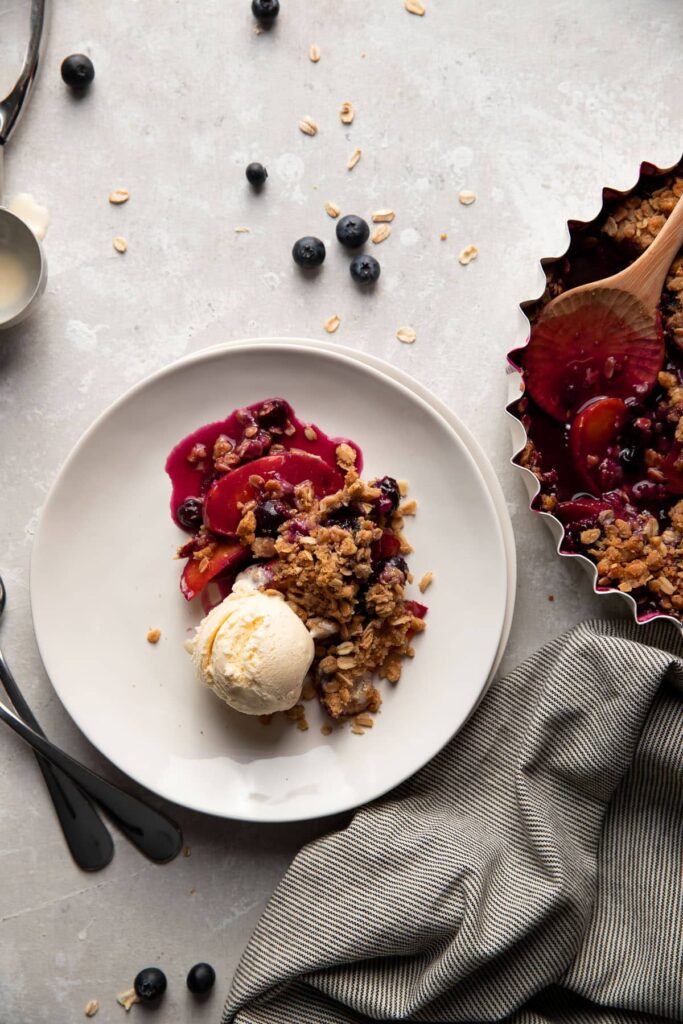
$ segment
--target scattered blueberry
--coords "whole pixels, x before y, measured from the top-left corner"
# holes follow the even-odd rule
[[[177,509],[177,518],[181,525],[187,529],[195,531],[201,527],[203,522],[203,504],[200,499],[193,497],[189,497],[180,504]]]
[[[306,236],[296,241],[291,252],[294,260],[300,267],[308,269],[317,267],[321,265],[325,258],[326,252],[324,243],[319,239],[312,236]]]
[[[282,502],[275,500],[268,500],[255,507],[254,512],[256,523],[256,533],[260,536],[266,536],[273,537],[277,536],[278,529],[288,518],[289,509]]]
[[[259,187],[263,185],[268,177],[268,173],[265,167],[260,162],[252,162],[247,167],[245,172],[248,182],[255,187]]]
[[[378,480],[374,481],[374,486],[381,491],[381,495],[377,503],[378,511],[384,514],[389,514],[397,510],[400,500],[400,492],[398,484],[396,480],[388,475]]]
[[[95,76],[94,66],[90,58],[82,54],[73,54],[64,59],[61,65],[61,76],[66,85],[75,90],[82,90],[88,87],[92,82]]]
[[[187,986],[190,991],[195,994],[204,994],[211,990],[216,980],[216,973],[212,966],[207,963],[202,962],[194,965],[190,970],[187,976]]]
[[[358,248],[366,242],[370,233],[368,224],[364,219],[356,215],[345,215],[338,220],[336,228],[336,233],[338,241],[344,246],[348,248]]]
[[[272,24],[278,16],[280,8],[279,0],[252,0],[251,8],[253,14],[257,21],[263,24]]]
[[[134,988],[137,995],[142,1002],[151,1002],[161,997],[167,988],[167,980],[165,974],[159,968],[153,967],[149,967],[140,971],[136,977],[134,983]]]
[[[365,254],[361,254],[354,257],[350,264],[350,269],[351,277],[357,282],[361,284],[373,284],[378,280],[381,270],[379,262],[373,256]]]

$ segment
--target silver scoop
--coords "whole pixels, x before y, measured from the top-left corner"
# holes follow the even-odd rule
[[[42,245],[25,222],[2,206],[4,149],[17,123],[30,93],[41,60],[47,0],[31,0],[29,41],[22,69],[14,87],[0,103],[0,275],[17,277],[16,295],[9,298],[4,294],[0,283],[0,329],[9,328],[23,320],[32,310],[45,289],[47,278],[47,265]]]

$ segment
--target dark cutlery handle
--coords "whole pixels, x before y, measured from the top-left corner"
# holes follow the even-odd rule
[[[99,871],[111,862],[114,851],[113,840],[107,828],[89,799],[68,776],[45,760],[40,754],[36,753],[36,758],[51,797],[69,849],[74,860],[84,871]],[[23,696],[3,656],[0,651],[0,679],[18,713],[35,732],[44,736],[39,724]]]
[[[138,798],[120,789],[78,762],[30,727],[4,704],[0,701],[0,716],[17,734],[55,766],[59,768],[108,812],[118,827],[137,848],[151,860],[161,863],[169,861],[178,855],[182,847],[182,832],[177,824]]]

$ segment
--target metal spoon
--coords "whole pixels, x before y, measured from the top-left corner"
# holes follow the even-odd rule
[[[125,792],[76,761],[49,741],[39,729],[32,728],[8,707],[0,701],[0,718],[58,771],[57,778],[58,784],[62,773],[105,809],[118,827],[135,846],[151,860],[162,863],[173,859],[182,849],[182,832],[177,824],[138,798]],[[10,682],[9,692],[18,710],[26,711],[36,725],[36,721],[22,697],[4,660],[0,655],[1,678],[6,687],[8,678]],[[0,614],[5,605],[5,589],[0,577]],[[12,693],[19,696],[18,704]]]
[[[35,755],[48,788],[66,840],[73,858],[82,869],[89,871],[100,870],[109,864],[113,856],[114,846],[111,835],[88,798],[66,775],[46,761],[40,754]],[[0,649],[0,680],[18,713],[35,732],[44,736],[42,729],[23,696]],[[4,611],[6,603],[6,589],[0,576],[0,617]]]
[[[16,299],[0,309],[0,329],[8,328],[22,321],[32,310],[45,289],[47,281],[47,265],[42,245],[24,221],[0,205],[0,251],[11,257],[21,270],[25,281],[23,289]],[[39,67],[42,51],[46,18],[47,0],[32,0],[30,16],[30,35],[22,69],[15,85],[8,95],[0,103],[0,202],[2,196],[4,147],[18,121],[29,95]]]

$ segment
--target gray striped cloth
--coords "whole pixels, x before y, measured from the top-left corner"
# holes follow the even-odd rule
[[[224,1012],[223,1024],[360,1024],[369,1020],[464,1022],[644,1024],[683,1020],[683,642],[672,626],[601,621],[583,624],[545,647],[505,679],[495,682],[466,727],[427,767],[382,800],[357,812],[347,828],[312,843],[300,852],[269,903],[238,968]]]

